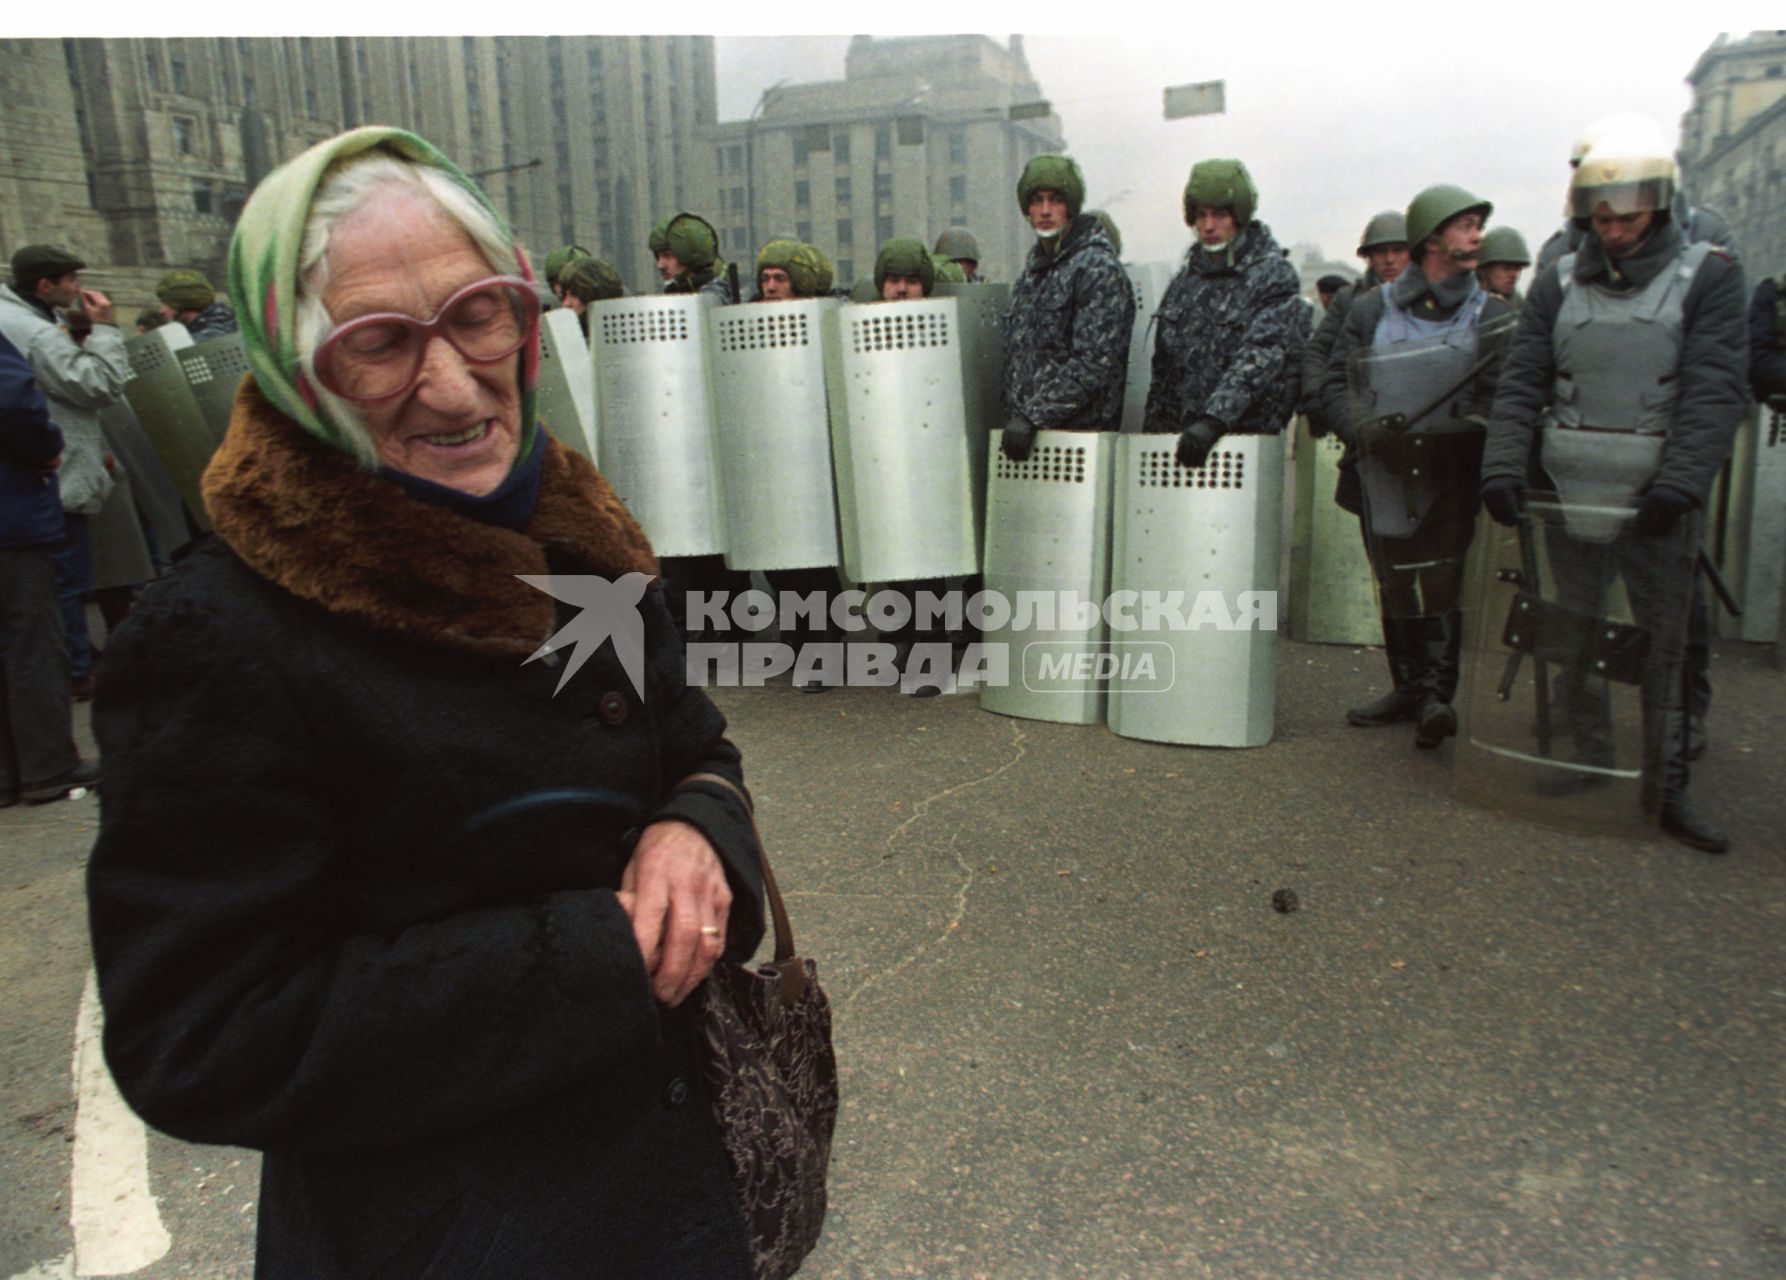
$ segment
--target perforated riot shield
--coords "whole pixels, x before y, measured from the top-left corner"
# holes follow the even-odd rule
[[[541,314],[541,355],[537,385],[538,420],[555,439],[593,461],[596,457],[595,394],[592,357],[576,313],[564,307]]]
[[[185,327],[174,322],[125,342],[131,370],[123,394],[177,490],[191,520],[203,531],[211,528],[200,494],[200,478],[217,443],[178,361],[178,354],[193,345]]]
[[[184,503],[177,487],[157,453],[128,399],[119,399],[100,411],[100,423],[107,444],[129,476],[135,506],[155,536],[156,548],[164,560],[185,546],[191,537],[184,515]]]
[[[1109,728],[1121,736],[1175,744],[1242,747],[1263,745],[1271,739],[1275,706],[1275,653],[1284,453],[1282,437],[1230,435],[1220,441],[1201,468],[1184,468],[1175,461],[1177,439],[1170,435],[1124,434],[1119,439],[1110,599],[1106,614],[1117,663],[1109,684]]]
[[[214,446],[221,442],[226,432],[239,388],[249,369],[245,348],[239,334],[225,334],[180,351],[177,358],[195,398],[201,409]]]
[[[1525,513],[1516,528],[1488,525],[1474,583],[1467,690],[1454,775],[1457,795],[1471,803],[1557,826],[1598,831],[1628,830],[1654,819],[1664,790],[1671,744],[1664,740],[1681,702],[1681,659],[1698,542],[1698,516],[1687,517],[1667,536],[1647,537],[1635,533],[1634,506],[1582,508],[1542,491],[1527,496]]]
[[[1116,658],[1099,608],[1108,592],[1116,434],[1045,430],[1037,432],[1030,456],[1024,462],[1011,462],[1000,450],[1001,431],[989,443],[990,468],[983,572],[985,589],[1015,607],[1005,625],[987,630],[984,643],[1007,645],[1009,681],[981,688],[980,705],[989,712],[1074,725],[1103,723],[1106,715],[1106,685]],[[1077,602],[1086,602],[1094,610],[1086,615]]]
[[[899,582],[977,572],[979,516],[973,482],[975,463],[970,456],[957,303],[951,298],[839,306],[828,336],[833,446],[845,570],[856,583]]]
[[[1136,315],[1132,330],[1124,397],[1121,430],[1126,433],[1141,431],[1149,387],[1156,334],[1154,322],[1159,307],[1175,273],[1175,268],[1166,264],[1125,265],[1136,299]]]
[[[938,284],[932,297],[955,299],[962,352],[965,409],[976,509],[984,512],[988,485],[987,442],[1004,425],[1003,384],[1006,357],[1003,334],[1003,318],[1010,306],[1010,284]]]
[[[833,299],[747,303],[712,310],[714,380],[718,412],[717,449],[726,501],[726,562],[731,568],[764,571],[833,567],[841,562],[833,471],[823,332],[840,303]]]
[[[591,304],[589,311],[598,401],[600,469],[646,532],[659,556],[672,557],[718,554],[725,550],[722,491],[713,448],[714,401],[706,310],[715,304],[710,294],[617,298]]]
[[[1760,404],[1740,425],[1726,475],[1718,529],[1706,533],[1706,545],[1715,552],[1723,576],[1742,611],[1740,617],[1715,609],[1721,635],[1761,644],[1776,640],[1780,634],[1780,600],[1786,585],[1786,454],[1786,412]]]
[[[1348,380],[1364,508],[1363,523],[1383,617],[1404,618],[1447,614],[1459,608],[1468,553],[1476,522],[1483,427],[1463,417],[1463,405],[1480,370],[1477,329],[1461,327],[1443,335],[1357,350],[1348,361]]]
[[[1371,568],[1357,515],[1337,505],[1335,494],[1344,447],[1332,434],[1316,439],[1309,435],[1306,419],[1296,418],[1295,495],[1289,585],[1289,630],[1294,639],[1311,643],[1381,645],[1383,638]]]

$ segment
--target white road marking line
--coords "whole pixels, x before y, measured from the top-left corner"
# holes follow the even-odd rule
[[[167,1255],[172,1241],[160,1218],[156,1201],[149,1189],[146,1128],[124,1102],[105,1064],[101,1044],[103,1013],[98,998],[95,972],[90,969],[79,1008],[73,1066],[77,1106],[72,1163],[71,1225],[74,1239],[74,1273],[83,1276],[111,1276],[136,1272]]]

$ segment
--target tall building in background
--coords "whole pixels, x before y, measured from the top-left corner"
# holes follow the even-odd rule
[[[1736,40],[1722,34],[1700,57],[1687,78],[1695,100],[1683,118],[1679,158],[1684,188],[1693,202],[1717,208],[1730,222],[1739,254],[1751,279],[1786,271],[1786,31],[1757,31]]]
[[[168,266],[198,266],[220,282],[231,227],[249,191],[266,172],[315,142],[362,123],[413,128],[475,176],[536,258],[573,240],[610,259],[634,289],[650,288],[655,276],[645,242],[652,220],[694,198],[685,186],[695,131],[716,119],[715,61],[711,36],[506,36],[11,40],[0,46],[0,250],[39,240],[65,244],[93,264],[89,276],[127,301],[141,301]]]
[[[1046,105],[1016,35],[1007,46],[976,35],[875,39],[858,35],[849,46],[843,80],[777,86],[765,92],[749,119],[712,125],[696,131],[698,150],[690,170],[692,210],[708,218],[720,233],[723,254],[747,272],[759,246],[780,235],[814,243],[832,257],[841,284],[869,274],[879,245],[894,236],[916,236],[930,244],[951,224],[970,227],[982,250],[982,271],[1001,281],[1013,279],[1033,238],[1016,207],[1015,182],[1031,156],[1064,148],[1059,120]]]

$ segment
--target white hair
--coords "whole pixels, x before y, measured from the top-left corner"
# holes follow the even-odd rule
[[[375,446],[359,406],[328,391],[317,378],[313,361],[316,350],[335,323],[321,300],[329,279],[328,242],[337,223],[387,191],[421,193],[467,234],[497,274],[518,273],[515,244],[496,216],[442,169],[405,160],[380,148],[350,156],[331,167],[317,187],[306,223],[298,261],[295,338],[299,359],[323,414],[341,428],[355,455],[369,470],[379,465]]]

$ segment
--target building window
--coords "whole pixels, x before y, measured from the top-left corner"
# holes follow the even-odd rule
[[[955,127],[948,130],[948,150],[950,162],[960,164],[967,163],[967,132],[965,127]]]
[[[722,175],[726,172],[726,149],[722,147],[716,149],[716,172]]]
[[[186,63],[182,56],[170,55],[169,64],[173,88],[175,92],[185,95],[191,95],[191,86]]]
[[[608,142],[603,138],[597,138],[592,141],[594,167],[598,170],[605,170],[608,166],[609,161]]]
[[[898,143],[903,146],[923,145],[925,134],[923,116],[908,116],[897,119]]]
[[[150,89],[156,92],[162,91],[163,87],[159,50],[151,46],[145,49],[145,68]]]
[[[875,175],[875,196],[877,200],[891,200],[893,193],[893,182],[891,173],[884,173]]]
[[[744,165],[744,150],[742,144],[734,144],[729,146],[728,151],[729,161],[732,172],[742,172]]]
[[[798,167],[806,166],[809,160],[807,141],[804,131],[797,131],[792,135],[793,159],[794,165]]]
[[[809,208],[811,201],[810,183],[806,180],[797,180],[795,184],[795,201],[798,208]]]
[[[798,221],[795,230],[797,240],[803,243],[810,243],[812,239],[812,225],[810,221]]]
[[[876,218],[876,233],[877,245],[884,245],[887,240],[893,239],[893,221],[890,215]]]
[[[733,212],[743,212],[745,205],[745,188],[738,186],[730,189],[730,207]]]
[[[834,161],[840,165],[849,163],[850,157],[850,139],[847,132],[838,132],[833,135],[832,142]]]
[[[836,240],[840,249],[853,245],[853,221],[849,219],[839,219],[836,223]]]
[[[838,177],[835,182],[835,198],[837,205],[844,206],[851,204],[851,178],[847,177]]]
[[[209,183],[202,181],[193,181],[191,189],[194,209],[197,214],[210,214],[214,211],[213,206],[212,192]]]
[[[892,133],[889,126],[884,124],[877,126],[875,136],[875,155],[877,160],[890,158],[892,147]]]
[[[190,118],[175,116],[172,120],[176,150],[179,154],[190,155],[194,153],[195,122]]]
[[[954,176],[949,179],[950,200],[956,203],[965,204],[967,197],[967,180],[965,176]]]
[[[853,282],[855,273],[853,259],[847,258],[840,258],[836,265],[836,275],[837,283],[846,285]]]

